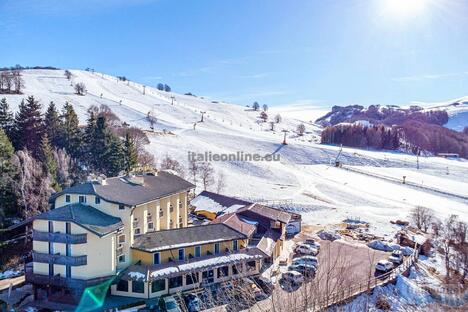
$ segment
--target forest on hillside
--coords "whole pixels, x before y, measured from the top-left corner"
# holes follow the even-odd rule
[[[321,137],[321,143],[326,144],[341,144],[352,147],[395,150],[402,150],[416,154],[425,151],[433,154],[442,153],[455,153],[464,158],[468,158],[468,126],[463,132],[459,132],[434,124],[421,122],[415,120],[405,121],[402,125],[389,127],[382,124],[369,126],[358,123],[352,124],[340,124],[333,126],[326,127],[322,132]]]

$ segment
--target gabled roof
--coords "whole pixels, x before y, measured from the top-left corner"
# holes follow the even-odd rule
[[[224,224],[220,223],[221,224],[212,224],[173,229],[165,230],[143,234],[135,239],[132,248],[149,252],[153,252],[171,249],[181,248],[205,244],[225,241],[239,239],[245,239],[247,236],[235,230]]]
[[[73,194],[96,195],[107,201],[132,206],[145,203],[151,201],[193,188],[193,184],[183,179],[176,175],[171,174],[167,172],[162,171],[155,175],[145,175],[140,177],[143,183],[135,183],[131,178],[125,177],[118,177],[106,178],[104,185],[94,181],[80,184],[66,189],[61,192],[55,194],[51,197],[51,201],[55,200],[58,196],[69,193]]]
[[[194,210],[203,210],[215,213],[225,212],[226,213],[233,212],[242,207],[251,204],[250,202],[227,196],[207,191],[203,191],[198,195],[191,201],[191,205],[195,206],[197,208]]]
[[[99,236],[104,236],[117,230],[123,226],[121,219],[116,217],[111,216],[101,211],[90,206],[85,205],[78,203],[71,204],[45,212],[39,215],[34,217],[34,219],[59,221],[68,222],[72,222],[90,231]]]
[[[237,214],[235,213],[230,213],[220,216],[211,222],[213,224],[220,223],[224,224],[241,233],[242,233],[248,237],[249,237],[255,232],[256,228],[255,222],[250,222],[245,219],[244,219]]]
[[[269,219],[273,221],[278,221],[287,224],[291,219],[291,214],[281,210],[267,206],[259,204],[251,204],[251,205],[240,208],[237,212],[241,215],[250,213]]]

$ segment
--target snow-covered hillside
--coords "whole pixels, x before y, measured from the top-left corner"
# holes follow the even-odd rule
[[[418,204],[435,210],[439,217],[444,218],[452,213],[457,213],[463,219],[468,221],[468,200],[458,197],[396,183],[391,180],[333,167],[339,148],[316,144],[320,128],[306,121],[306,134],[300,138],[293,132],[301,120],[313,120],[314,116],[302,119],[299,110],[275,109],[269,113],[271,119],[279,111],[283,116],[283,121],[275,126],[275,131],[270,131],[270,123],[258,123],[259,113],[245,107],[221,102],[216,104],[207,99],[164,92],[148,87],[143,95],[143,85],[131,82],[123,82],[114,77],[97,73],[73,70],[72,83],[83,82],[88,90],[85,96],[75,95],[71,83],[66,79],[62,70],[28,70],[23,73],[25,84],[24,95],[6,95],[9,105],[16,109],[22,98],[32,94],[39,99],[45,108],[51,100],[59,107],[67,101],[73,104],[83,125],[86,119],[86,110],[92,105],[107,104],[123,121],[149,131],[150,124],[146,119],[148,112],[153,112],[158,119],[154,133],[149,133],[151,144],[146,147],[159,161],[167,154],[187,165],[187,152],[237,153],[278,154],[281,161],[274,162],[268,161],[246,162],[239,161],[212,162],[216,172],[223,172],[226,177],[226,187],[223,193],[249,199],[268,200],[272,205],[282,200],[301,211],[307,223],[324,225],[338,222],[347,217],[358,217],[370,222],[373,232],[382,233],[391,229],[390,220],[407,218],[409,211]],[[377,172],[390,178],[406,175],[407,180],[440,190],[468,197],[468,162],[464,160],[451,160],[433,157],[420,158],[420,170],[416,170],[416,157],[405,154],[344,148],[340,158],[343,163],[370,173]],[[288,130],[288,145],[282,145],[283,130]],[[193,124],[200,120],[201,112],[205,112],[204,123],[198,123],[194,131]]]
[[[463,131],[464,127],[468,126],[468,96],[466,96],[461,98],[443,102],[437,103],[415,103],[418,105],[424,106],[426,110],[434,110],[434,109],[447,111],[449,118],[449,122],[443,126],[458,131]]]

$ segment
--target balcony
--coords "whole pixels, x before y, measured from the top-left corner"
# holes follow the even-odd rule
[[[59,287],[63,287],[79,289],[83,289],[87,287],[95,285],[105,281],[111,277],[104,277],[91,279],[87,280],[72,278],[68,278],[58,275],[50,276],[41,274],[37,274],[33,273],[32,263],[27,263],[25,271],[25,276],[26,282],[34,284],[47,285],[51,285]]]
[[[34,230],[33,231],[33,240],[40,241],[52,242],[70,244],[82,244],[87,242],[87,234],[72,234],[58,233],[60,232],[55,233],[45,232]]]
[[[32,255],[33,257],[33,262],[64,265],[74,266],[78,266],[87,265],[87,257],[86,255],[80,256],[66,256],[58,254],[50,254],[40,253],[33,251]]]

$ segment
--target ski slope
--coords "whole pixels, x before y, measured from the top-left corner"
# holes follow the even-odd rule
[[[159,91],[147,86],[143,95],[143,85],[132,82],[123,82],[114,77],[103,74],[74,70],[71,82],[66,79],[62,70],[28,70],[23,73],[25,87],[23,95],[6,95],[8,102],[15,111],[22,99],[32,94],[42,103],[44,110],[51,100],[60,108],[66,101],[73,104],[83,125],[86,121],[86,110],[93,105],[107,104],[121,120],[145,130],[151,129],[146,117],[150,111],[158,118],[154,133],[147,132],[151,142],[146,149],[155,155],[157,162],[167,155],[178,160],[187,167],[187,152],[236,153],[278,154],[281,161],[240,161],[212,162],[217,174],[222,172],[225,176],[226,187],[222,193],[247,199],[275,202],[288,201],[303,215],[303,220],[309,224],[333,225],[348,217],[358,217],[371,223],[371,231],[382,235],[395,230],[389,220],[406,219],[413,208],[418,205],[433,209],[441,219],[453,213],[468,221],[468,203],[456,198],[447,197],[433,192],[417,189],[333,167],[340,148],[317,144],[321,129],[310,121],[323,112],[310,109],[301,111],[302,107],[274,108],[268,113],[271,119],[277,112],[283,116],[283,121],[271,132],[270,123],[259,123],[259,113],[245,107],[222,102],[214,103],[209,99]],[[351,166],[395,177],[405,175],[428,186],[468,196],[468,161],[445,159],[434,157],[420,157],[420,170],[416,170],[416,157],[402,153],[344,148],[340,160],[346,166]],[[72,84],[83,81],[88,93],[84,96],[75,95]],[[306,135],[298,136],[294,131],[301,121],[306,124]],[[286,129],[288,145],[281,145]],[[205,112],[204,122],[200,124],[201,112]]]

